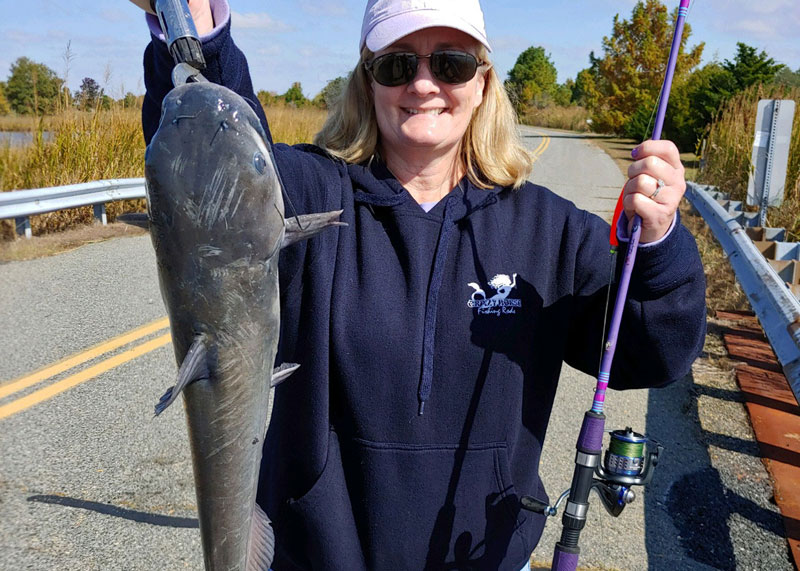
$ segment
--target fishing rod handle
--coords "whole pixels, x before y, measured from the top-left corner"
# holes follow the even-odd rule
[[[189,8],[187,0],[151,0],[151,4],[158,18],[170,52],[176,64],[185,63],[200,71],[204,70],[206,65],[202,50],[202,45]]]
[[[553,562],[551,568],[552,571],[573,571],[577,570],[579,555],[579,548],[568,548],[563,546],[559,543],[557,543],[555,548]]]
[[[581,531],[585,525],[589,504],[589,494],[592,488],[594,471],[599,464],[602,451],[602,442],[605,426],[605,415],[587,410],[584,416],[579,438],[576,447],[575,466],[566,507],[562,517],[562,535],[555,548],[552,569],[559,571],[570,571],[576,569],[580,551],[578,544]]]

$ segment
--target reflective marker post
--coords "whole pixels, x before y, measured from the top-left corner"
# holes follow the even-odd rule
[[[747,194],[747,205],[759,206],[759,225],[763,228],[767,223],[766,217],[768,207],[782,204],[784,194],[791,134],[796,103],[792,100],[761,100],[758,104],[758,108]]]

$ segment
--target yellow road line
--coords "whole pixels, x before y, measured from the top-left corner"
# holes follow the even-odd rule
[[[535,131],[533,132],[543,137],[541,142],[537,148],[533,152],[533,163],[540,158],[542,154],[546,151],[550,144],[551,138],[543,133]]]
[[[121,365],[138,357],[161,347],[171,342],[171,336],[169,332],[156,338],[111,357],[95,365],[68,377],[0,407],[0,419],[8,417],[46,400],[97,376],[113,368]]]
[[[537,147],[532,153],[534,156],[538,155],[543,146],[545,145],[547,138],[546,136],[540,133],[536,132],[536,134],[541,136],[543,138],[542,139]]]
[[[104,342],[82,352],[66,358],[61,361],[43,368],[35,372],[0,386],[0,400],[14,393],[29,387],[81,364],[169,326],[169,320],[165,317]]]

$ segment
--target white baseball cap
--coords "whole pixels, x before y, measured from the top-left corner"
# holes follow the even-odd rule
[[[473,37],[491,51],[486,34],[483,13],[478,0],[369,0],[366,7],[361,32],[360,49],[366,45],[373,53],[382,50],[406,35],[429,27],[447,27],[459,30]]]

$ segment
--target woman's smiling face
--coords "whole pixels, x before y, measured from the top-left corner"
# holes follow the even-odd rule
[[[402,154],[406,151],[417,152],[421,150],[436,151],[449,150],[458,146],[469,125],[473,112],[482,103],[484,84],[484,68],[480,66],[474,77],[465,83],[454,85],[443,82],[432,75],[429,58],[419,60],[416,76],[409,83],[394,87],[383,86],[373,80],[371,84],[381,144],[387,151]],[[394,52],[411,52],[421,55],[427,55],[437,50],[448,49],[460,50],[476,55],[477,42],[467,34],[451,28],[438,27],[425,29],[405,36],[387,48],[378,52],[375,57]]]

